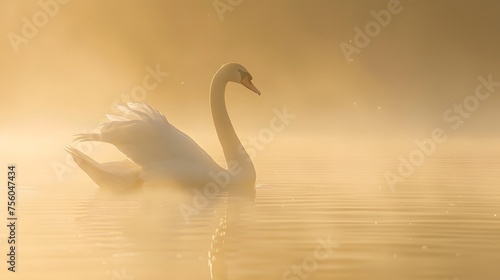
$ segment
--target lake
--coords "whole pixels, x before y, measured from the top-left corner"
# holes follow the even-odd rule
[[[44,279],[85,280],[224,279],[357,279],[498,279],[500,272],[500,167],[500,158],[489,157],[471,158],[443,157],[429,159],[404,181],[391,190],[384,179],[384,172],[397,169],[398,161],[392,158],[364,158],[338,159],[310,157],[268,158],[256,161],[258,176],[255,198],[224,193],[210,201],[209,205],[185,219],[180,210],[180,205],[193,205],[193,196],[164,188],[144,188],[141,192],[111,193],[100,190],[90,181],[60,185],[18,185],[17,258],[16,273],[8,272],[6,263],[2,261],[1,279]],[[7,228],[1,228],[3,255],[5,261]]]

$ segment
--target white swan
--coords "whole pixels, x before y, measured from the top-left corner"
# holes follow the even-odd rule
[[[222,66],[213,77],[210,90],[210,103],[213,119],[218,137],[223,149],[228,168],[227,170],[218,165],[205,151],[188,136],[169,123],[163,114],[144,103],[128,103],[124,105],[116,105],[122,115],[107,115],[109,120],[98,127],[98,132],[80,134],[76,135],[75,141],[99,141],[111,143],[129,158],[122,162],[99,163],[72,147],[66,147],[66,151],[70,153],[74,160],[98,186],[124,189],[137,187],[146,181],[156,181],[171,180],[184,185],[199,185],[211,183],[250,186],[254,186],[256,178],[255,170],[250,157],[243,147],[235,132],[227,112],[225,101],[225,87],[228,82],[240,83],[260,96],[260,91],[251,83],[252,77],[242,65],[235,63],[229,63]]]

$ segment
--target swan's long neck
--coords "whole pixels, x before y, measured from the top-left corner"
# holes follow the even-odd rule
[[[237,171],[232,174],[237,183],[254,184],[255,182],[256,175],[254,167],[250,157],[242,145],[236,134],[228,114],[225,101],[225,90],[228,80],[224,77],[224,73],[217,72],[212,81],[210,92],[210,102],[212,115],[219,140],[222,146],[228,168]]]

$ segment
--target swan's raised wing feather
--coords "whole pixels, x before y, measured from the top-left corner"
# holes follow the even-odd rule
[[[110,143],[114,145],[123,153],[136,163],[143,166],[153,162],[180,159],[196,162],[206,165],[215,163],[205,151],[188,136],[169,123],[163,114],[144,103],[128,103],[125,105],[120,105],[116,107],[120,110],[121,115],[108,115],[109,121],[103,123],[98,127],[99,133],[89,133],[76,135],[76,140],[83,141],[100,141]]]

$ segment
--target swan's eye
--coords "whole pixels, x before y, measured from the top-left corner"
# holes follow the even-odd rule
[[[240,72],[241,78],[242,80],[246,78],[250,81],[254,78],[247,72],[241,70],[237,70]]]

